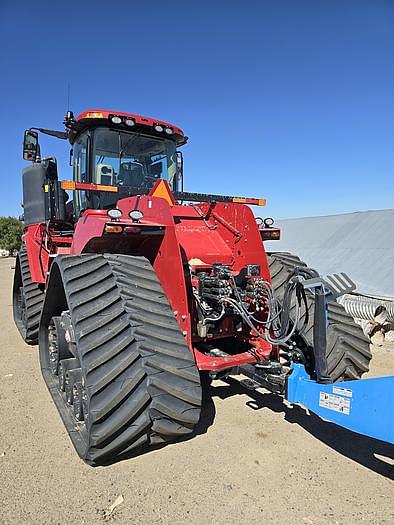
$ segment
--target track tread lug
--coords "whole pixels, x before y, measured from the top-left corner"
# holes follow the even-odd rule
[[[22,244],[16,260],[13,288],[13,311],[15,323],[22,337],[27,344],[34,345],[38,343],[39,324],[42,308],[44,303],[45,293],[40,285],[32,280],[30,271],[26,246]],[[16,289],[19,283],[23,286],[25,299],[25,324],[19,317],[17,310],[17,306]]]

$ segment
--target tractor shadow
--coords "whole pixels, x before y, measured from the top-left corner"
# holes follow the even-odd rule
[[[299,426],[320,441],[340,454],[377,473],[389,479],[394,479],[394,466],[376,456],[394,460],[394,447],[387,443],[355,433],[331,423],[323,421],[313,413],[308,414],[306,410],[297,405],[290,406],[284,402],[281,396],[270,393],[263,393],[256,390],[247,390],[236,379],[228,378],[212,386],[204,385],[201,414],[199,422],[192,433],[168,443],[157,445],[148,449],[142,448],[118,457],[114,461],[102,462],[100,466],[107,466],[121,461],[128,460],[144,454],[149,454],[162,448],[192,439],[199,435],[205,434],[214,422],[216,413],[214,398],[226,399],[234,396],[247,394],[250,398],[246,403],[247,407],[256,411],[267,409],[279,414],[284,414],[284,418],[287,423]],[[284,434],[283,439],[287,439]]]
[[[342,455],[379,474],[390,479],[394,479],[394,465],[390,464],[383,459],[379,459],[377,455],[394,461],[394,446],[382,441],[364,436],[338,426],[333,423],[324,421],[310,411],[309,415],[306,410],[297,405],[290,406],[284,403],[281,396],[270,393],[264,393],[254,390],[246,390],[236,379],[228,378],[222,381],[227,385],[210,386],[208,390],[211,400],[216,397],[224,399],[238,395],[248,395],[251,399],[245,404],[251,409],[255,410],[268,409],[274,412],[284,414],[285,422],[298,425],[320,441]]]

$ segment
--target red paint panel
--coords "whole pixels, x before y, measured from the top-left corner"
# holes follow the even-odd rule
[[[143,116],[134,114],[121,112],[113,110],[90,109],[83,112],[76,117],[76,121],[80,121],[85,119],[94,120],[86,116],[90,113],[100,113],[103,115],[102,119],[108,119],[110,115],[114,115],[122,117],[130,118],[134,119],[137,124],[153,126],[157,124],[161,125],[165,127],[171,127],[177,135],[185,136],[184,135],[183,131],[179,128],[170,123],[150,117]],[[167,136],[164,133],[163,136]]]
[[[31,277],[34,282],[42,283],[46,283],[47,274],[49,267],[49,254],[45,247],[44,239],[42,231],[45,231],[45,223],[33,225],[27,227],[22,238],[26,246]]]
[[[217,203],[201,203],[197,205],[184,207],[178,206],[173,208],[177,237],[180,244],[186,255],[187,260],[195,258],[211,264],[215,262],[230,264],[233,270],[237,272],[246,265],[251,263],[260,265],[263,277],[269,280],[269,271],[265,253],[254,215],[248,206],[240,204]]]

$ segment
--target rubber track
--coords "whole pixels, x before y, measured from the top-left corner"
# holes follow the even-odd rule
[[[369,342],[363,333],[361,328],[338,302],[329,302],[328,307],[327,357],[329,373],[334,381],[358,379],[369,370],[369,363],[372,357],[369,346]],[[272,285],[279,299],[283,299],[284,286],[290,271],[297,266],[306,267],[306,264],[297,257],[289,253],[272,253],[267,256],[271,274]],[[314,300],[312,295],[307,293],[310,315],[308,326],[303,338],[308,346],[313,346],[313,316]],[[295,311],[295,303],[293,302],[291,311]]]
[[[55,262],[59,267],[75,334],[77,352],[88,390],[89,406],[89,416],[86,428],[81,434],[84,445],[80,445],[80,439],[74,440],[73,435],[74,428],[68,429],[79,454],[88,462],[93,464],[115,459],[140,447],[167,442],[192,432],[200,417],[201,393],[199,373],[155,272],[148,260],[143,257],[119,255],[76,255],[58,257]],[[67,418],[63,418],[67,427]]]
[[[45,296],[45,292],[40,288],[38,284],[32,281],[29,266],[28,257],[24,243],[18,253],[14,279],[14,293],[18,277],[17,272],[20,271],[20,277],[23,288],[23,292],[25,297],[25,308],[26,323],[17,317],[16,306],[14,304],[14,320],[19,331],[22,337],[27,344],[34,345],[38,344],[39,323]],[[14,299],[15,302],[15,294]]]

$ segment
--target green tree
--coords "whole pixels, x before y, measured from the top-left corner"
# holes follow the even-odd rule
[[[23,226],[21,221],[14,217],[0,217],[0,248],[7,250],[12,254],[13,251],[19,249],[21,244],[21,236],[23,232]]]

